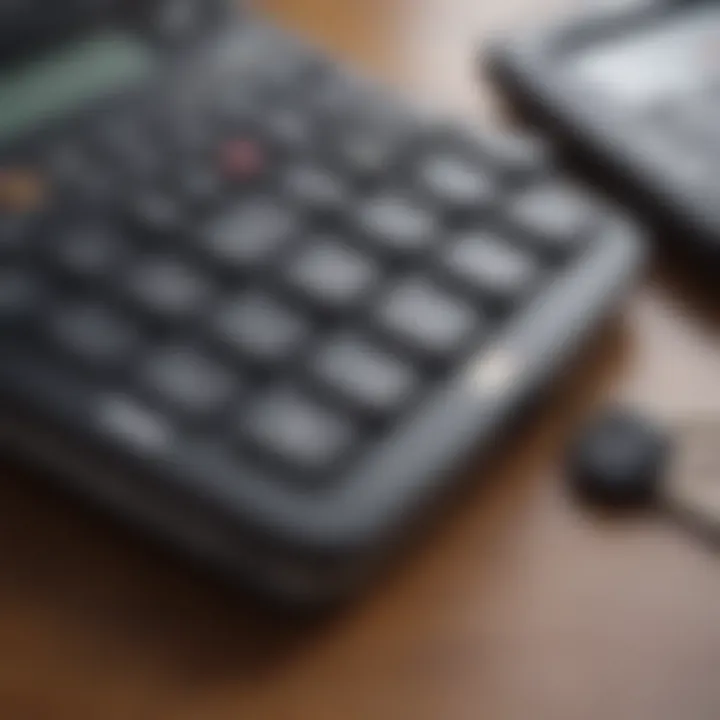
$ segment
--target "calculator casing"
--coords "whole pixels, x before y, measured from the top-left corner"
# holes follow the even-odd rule
[[[0,351],[0,446],[4,453],[45,471],[59,487],[154,537],[203,568],[212,568],[229,581],[292,604],[317,606],[346,596],[363,583],[409,527],[422,518],[451,486],[452,475],[472,458],[489,454],[505,427],[542,393],[593,329],[610,313],[635,280],[644,259],[644,247],[631,224],[613,219],[577,262],[561,274],[478,355],[432,393],[415,413],[337,486],[321,493],[299,492],[265,480],[253,467],[227,466],[200,452],[192,445],[175,444],[169,452],[145,451],[131,440],[109,434],[99,421],[94,397],[49,373],[41,357],[31,359],[7,346]],[[224,20],[222,28],[210,29],[186,48],[170,50],[159,86],[192,62],[193,54],[212,44],[216,34],[244,36],[252,19],[245,12]],[[26,143],[45,141],[54,130],[48,127]]]
[[[632,38],[635,31],[642,31],[656,22],[683,21],[689,13],[715,8],[715,3],[708,0],[636,0],[581,9],[531,30],[505,35],[491,42],[481,51],[478,67],[500,90],[520,119],[547,133],[573,165],[577,166],[601,189],[629,207],[640,211],[641,218],[664,239],[668,238],[681,257],[689,259],[696,268],[708,273],[712,282],[720,271],[720,215],[717,191],[696,192],[671,172],[677,150],[659,141],[641,122],[634,126],[600,94],[569,79],[567,71],[573,62],[573,55],[604,42]]]

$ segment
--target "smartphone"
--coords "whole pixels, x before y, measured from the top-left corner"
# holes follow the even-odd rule
[[[676,238],[680,246],[705,264],[715,278],[720,277],[720,3],[706,0],[642,0],[591,7],[531,32],[495,42],[482,55],[482,66],[521,116],[540,127],[593,174],[596,180],[670,237]]]

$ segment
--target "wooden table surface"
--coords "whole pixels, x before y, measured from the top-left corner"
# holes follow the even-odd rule
[[[0,491],[0,717],[4,720],[306,720],[717,720],[720,716],[720,564],[718,557],[664,520],[650,516],[615,519],[591,517],[565,498],[558,470],[558,453],[578,422],[609,398],[627,398],[672,423],[720,409],[720,361],[717,305],[695,294],[684,277],[658,271],[587,349],[526,429],[513,439],[502,459],[483,471],[484,480],[376,588],[343,611],[309,623],[264,612],[72,505],[16,470],[7,470]],[[266,9],[284,22],[313,36],[339,55],[419,100],[482,122],[494,122],[492,95],[486,87],[478,93],[470,67],[477,39],[501,28],[541,18],[557,0],[268,0]]]

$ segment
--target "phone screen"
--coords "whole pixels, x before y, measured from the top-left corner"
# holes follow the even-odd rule
[[[720,5],[667,19],[654,27],[621,39],[599,44],[582,52],[574,61],[572,73],[580,82],[616,102],[633,109],[641,109],[700,88],[712,80],[720,80]]]

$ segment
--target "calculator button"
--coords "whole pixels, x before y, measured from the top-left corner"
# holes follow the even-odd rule
[[[418,253],[428,248],[438,237],[439,228],[433,215],[411,199],[397,195],[385,195],[376,197],[361,205],[357,213],[357,221],[361,231],[370,242],[381,250],[400,256]]]
[[[165,162],[156,151],[149,148],[136,147],[132,151],[122,152],[118,158],[112,161],[118,164],[117,165],[124,178],[132,182],[153,182],[161,178],[165,166]]]
[[[186,164],[177,170],[175,185],[184,202],[191,206],[198,207],[206,207],[221,200],[225,186],[218,172],[200,162],[193,162]]]
[[[354,439],[354,432],[350,423],[342,416],[331,411],[293,391],[280,390],[258,400],[249,410],[242,423],[241,433],[269,457],[305,472],[317,473],[328,470],[341,459],[350,448]]]
[[[139,262],[131,270],[126,279],[126,290],[131,301],[141,310],[161,319],[178,320],[197,315],[211,298],[211,289],[207,281],[190,267],[175,259],[154,258]]]
[[[101,156],[106,160],[119,168],[122,174],[136,181],[149,181],[158,177],[164,163],[159,151],[159,144],[152,141],[141,125],[135,118],[121,117],[111,117],[103,122],[96,132],[94,142]]]
[[[218,164],[222,175],[227,181],[238,185],[242,185],[258,181],[265,173],[267,166],[266,152],[259,142],[249,138],[232,138],[224,141],[218,152]]]
[[[397,153],[397,146],[395,141],[382,134],[354,132],[342,135],[336,142],[334,152],[340,165],[346,173],[360,181],[372,180],[382,175],[390,169]]]
[[[128,211],[131,222],[138,230],[155,235],[171,235],[178,234],[184,231],[186,223],[186,219],[182,206],[176,198],[165,192],[148,189],[142,191],[131,200]]]
[[[206,31],[210,23],[214,23],[218,20],[217,8],[211,4],[189,0],[173,0],[173,2],[164,2],[150,7],[146,10],[148,26],[154,38],[162,42],[165,47],[177,48],[189,44],[202,32]]]
[[[291,359],[298,350],[307,335],[308,329],[305,320],[292,309],[264,294],[249,294],[230,303],[219,311],[215,324],[215,331],[219,340],[232,351],[251,361],[262,364],[274,364]]]
[[[54,181],[62,186],[74,186],[85,183],[92,172],[92,165],[87,152],[78,145],[71,143],[62,143],[52,149],[47,158],[47,165],[50,175]]]
[[[0,325],[5,326],[24,321],[40,307],[43,299],[42,287],[34,275],[22,269],[10,267],[0,268]]]
[[[332,311],[346,310],[359,305],[376,284],[379,279],[380,271],[376,263],[356,250],[330,240],[319,240],[309,245],[305,246],[289,265],[287,277],[290,286],[321,309]]]
[[[51,150],[47,162],[49,180],[55,190],[63,199],[81,203],[101,203],[109,199],[116,188],[111,175],[105,170],[101,168],[90,158],[90,154],[81,146],[71,143],[59,145]]]
[[[269,114],[264,123],[264,130],[275,145],[287,151],[297,152],[312,148],[315,136],[311,118],[295,109],[287,108],[278,108]]]
[[[394,287],[384,299],[378,311],[379,326],[391,337],[432,360],[449,360],[472,339],[476,339],[482,325],[480,316],[472,307],[436,288],[429,281],[419,278],[406,280]]]
[[[559,255],[564,255],[578,249],[592,231],[598,218],[595,210],[588,200],[572,189],[567,187],[555,185],[543,185],[528,191],[518,197],[508,210],[508,219],[516,229],[522,232],[538,249]]]
[[[234,270],[244,271],[252,269],[268,261],[278,253],[291,238],[296,229],[296,220],[284,207],[270,200],[245,204],[213,221],[205,230],[201,239],[203,247],[215,261]]]
[[[232,134],[240,132],[250,132],[258,130],[259,120],[258,112],[260,107],[259,89],[255,86],[238,88],[237,84],[234,82],[228,86],[218,91],[216,96],[212,101],[212,112],[214,123],[223,134]]]
[[[174,428],[167,418],[153,411],[130,396],[119,394],[101,395],[97,400],[96,415],[100,432],[136,452],[137,451],[165,454],[173,445],[177,437]]]
[[[212,152],[216,145],[216,137],[212,130],[210,121],[199,112],[182,107],[176,111],[176,115],[165,119],[157,119],[158,128],[157,135],[162,135],[163,143],[167,149],[168,159],[182,159],[186,160],[212,157]]]
[[[48,330],[50,338],[60,350],[97,369],[102,369],[119,367],[130,358],[139,341],[139,334],[135,327],[115,312],[101,304],[81,303],[58,307],[52,314],[48,323]]]
[[[94,147],[101,151],[113,150],[124,151],[140,144],[143,135],[140,124],[135,114],[123,110],[117,111],[101,119],[92,133]]]
[[[276,41],[275,52],[269,61],[258,68],[261,83],[269,90],[269,94],[284,97],[296,92],[301,92],[323,70],[323,64],[319,59],[312,57],[298,47],[288,48],[288,38]]]
[[[238,392],[239,386],[236,375],[212,360],[188,348],[166,348],[155,353],[146,361],[141,371],[141,381],[144,387],[173,409],[187,415],[207,418],[222,411],[231,402]]]
[[[90,226],[69,230],[54,241],[50,251],[57,268],[74,279],[90,281],[103,281],[111,276],[125,259],[127,249],[124,242],[111,230],[100,226]]]
[[[331,216],[336,215],[344,209],[348,202],[348,191],[341,177],[314,165],[307,163],[292,166],[285,171],[282,180],[283,192],[288,199],[296,204],[303,210],[317,216]]]
[[[442,208],[451,212],[474,212],[484,210],[495,198],[495,189],[494,184],[487,173],[469,162],[450,154],[438,154],[427,157],[422,161],[419,171],[419,187]]]
[[[468,235],[460,238],[447,248],[444,254],[444,263],[451,276],[479,295],[509,304],[517,300],[529,291],[537,277],[539,268],[536,262],[528,254],[517,249],[496,235],[484,233]]]
[[[34,225],[33,218],[25,215],[15,214],[3,214],[0,208],[0,258],[5,259],[20,252],[26,247],[34,229]]]
[[[318,118],[336,121],[340,124],[354,117],[369,98],[367,96],[367,87],[349,74],[335,70],[324,75],[321,79],[313,88],[308,100]]]
[[[312,365],[312,373],[326,387],[360,410],[377,415],[387,415],[398,410],[410,396],[417,383],[418,378],[412,367],[367,341],[357,337],[345,337],[327,342],[319,351]]]

